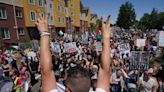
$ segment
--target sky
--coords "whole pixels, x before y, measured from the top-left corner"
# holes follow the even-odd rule
[[[150,13],[154,7],[155,8],[158,9],[159,12],[164,12],[164,0],[81,0],[84,6],[87,7],[91,8],[91,12],[93,13],[97,13],[99,17],[104,17],[104,20],[110,13],[111,17],[111,23],[115,23],[117,19],[119,11],[120,6],[126,2],[127,1],[131,2],[134,6],[136,14],[137,15],[136,18],[138,20],[142,17],[144,13]]]

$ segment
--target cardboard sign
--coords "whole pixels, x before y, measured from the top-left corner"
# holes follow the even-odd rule
[[[149,69],[149,56],[148,52],[136,51],[132,51],[131,53],[129,66],[130,70],[137,70],[144,71]]]
[[[100,42],[96,42],[95,46],[96,46],[97,51],[102,51],[102,43]]]
[[[146,43],[146,39],[137,39],[136,45],[138,46],[136,47],[144,47]]]
[[[69,53],[73,53],[77,51],[77,47],[75,42],[70,42],[72,43],[64,43],[64,48],[65,52]]]
[[[124,44],[119,44],[118,47],[118,49],[121,55],[124,54],[129,54],[130,56],[130,47],[129,43],[122,43]]]
[[[159,46],[164,47],[164,31],[160,31],[159,34]]]
[[[55,42],[51,42],[51,45],[53,52],[59,53],[60,51],[60,47],[59,43]]]

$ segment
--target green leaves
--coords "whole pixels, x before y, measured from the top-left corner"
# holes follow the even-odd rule
[[[154,7],[152,11],[149,15],[149,13],[145,13],[141,18],[139,22],[138,28],[142,30],[151,29],[162,29],[162,28],[164,25],[164,20],[163,22],[164,18],[164,12],[160,12],[160,14]]]
[[[126,3],[121,5],[119,12],[118,18],[116,24],[121,27],[125,29],[129,29],[130,27],[134,25],[136,18],[135,9],[132,7],[134,7],[130,2],[126,2]]]

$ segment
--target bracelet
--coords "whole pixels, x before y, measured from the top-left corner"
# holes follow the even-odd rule
[[[40,36],[50,36],[50,33],[48,32],[43,31],[45,32],[40,32]]]

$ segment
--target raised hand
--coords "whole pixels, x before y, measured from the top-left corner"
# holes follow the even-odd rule
[[[98,82],[97,84],[98,88],[102,88],[106,91],[104,92],[109,92],[109,88],[110,76],[110,70],[111,72],[110,63],[110,38],[111,28],[109,23],[109,19],[110,17],[109,15],[106,21],[106,23],[104,23],[103,18],[101,18],[102,24],[102,43],[103,41],[102,52],[100,66],[98,78]]]
[[[111,15],[109,15],[106,21],[106,23],[104,23],[103,18],[101,18],[102,24],[102,38],[110,38],[111,31],[110,22],[109,24],[110,16]]]
[[[40,18],[37,19],[36,23],[35,23],[37,27],[40,32],[48,32],[48,15],[47,13],[45,17],[42,17],[40,14]]]
[[[49,92],[54,89],[56,89],[56,80],[54,75],[54,71],[52,69],[52,57],[50,47],[50,34],[48,28],[48,15],[44,16],[46,17],[39,16],[41,17],[37,20],[36,25],[38,29],[40,32],[40,65],[42,80],[42,92]]]

